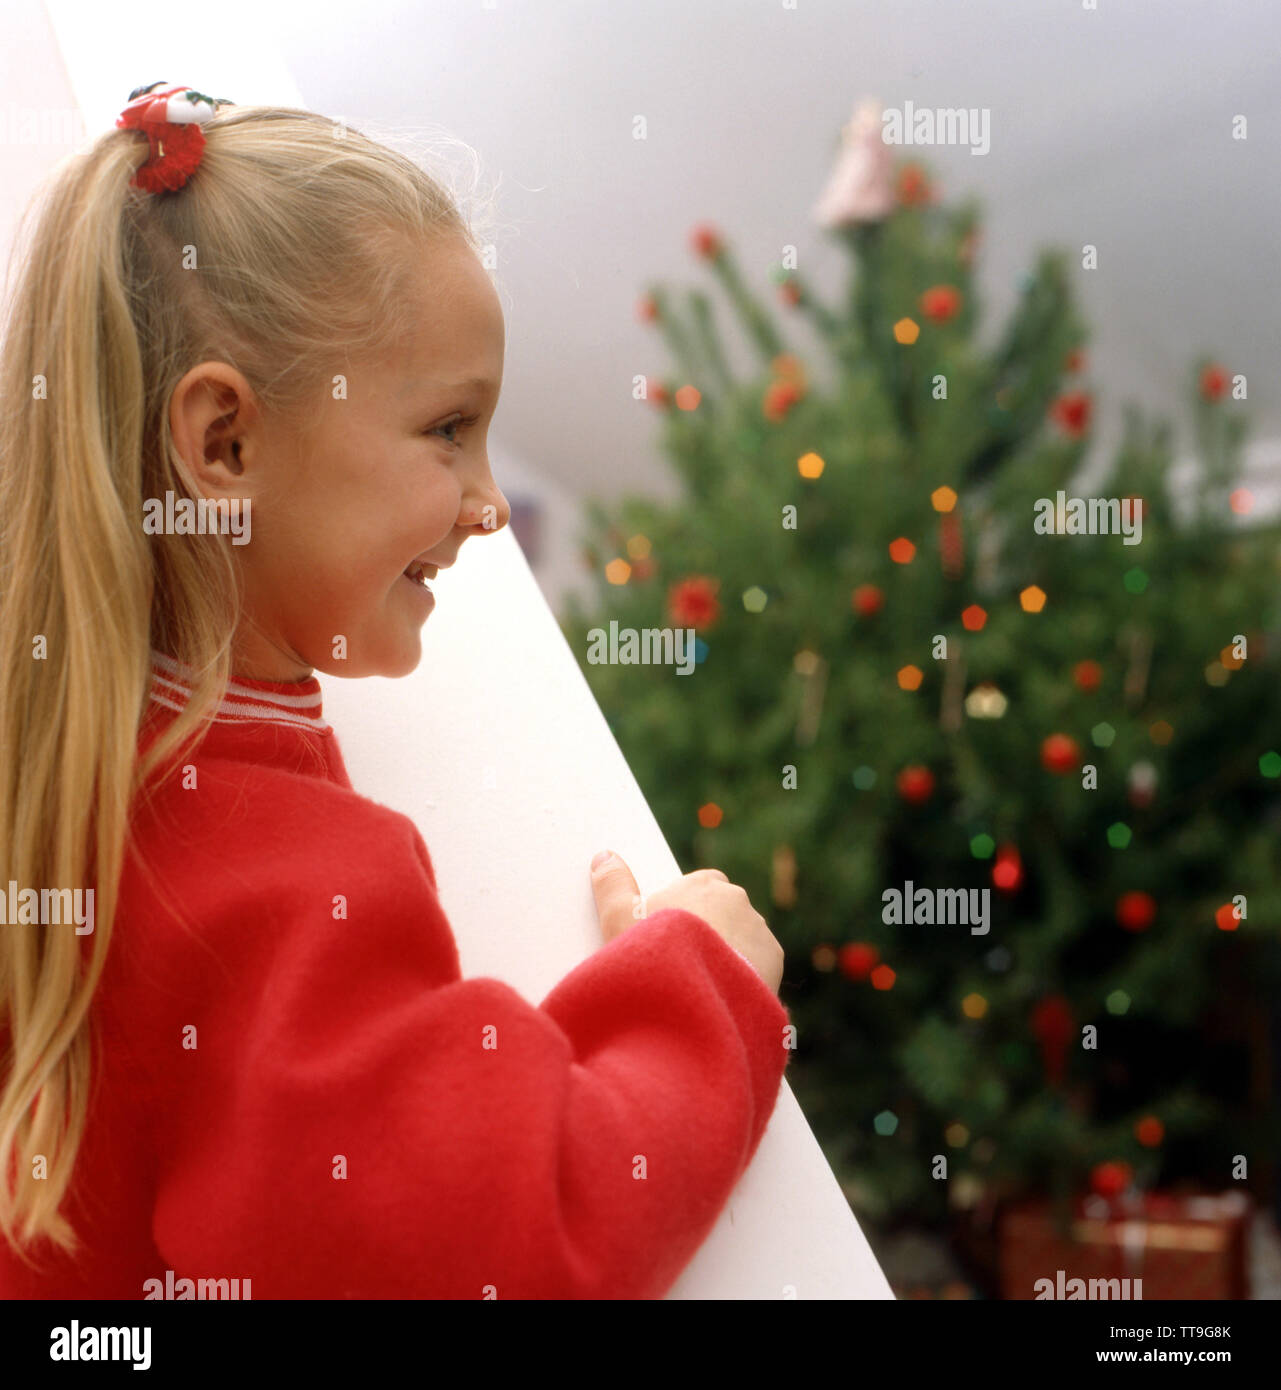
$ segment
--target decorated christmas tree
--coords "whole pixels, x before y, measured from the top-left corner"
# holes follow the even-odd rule
[[[1277,527],[1260,525],[1239,475],[1248,382],[1214,360],[1191,364],[1186,395],[1195,427],[1197,476],[1178,492],[1170,486],[1171,430],[1127,408],[1123,442],[1086,498],[1072,492],[1090,444],[1099,385],[1089,378],[1083,325],[1071,301],[1076,255],[1042,252],[995,347],[981,348],[973,267],[981,232],[976,205],[945,206],[926,164],[895,161],[868,104],[843,131],[839,162],[815,215],[849,253],[848,289],[807,279],[792,248],[754,286],[717,228],[697,226],[692,246],[760,365],[746,376],[732,372],[709,292],[648,286],[640,310],[661,334],[674,365],[635,393],[665,415],[663,446],[684,485],[679,502],[592,503],[584,555],[600,579],[599,604],[570,603],[562,627],[684,870],[716,865],[744,886],[788,952],[782,996],[799,1031],[788,1079],[860,1216],[930,1222],[1022,1192],[1058,1194],[1178,1185],[1267,1190],[1277,1134],[1267,1093],[1281,913],[1281,600]],[[807,356],[787,341],[791,317],[807,317],[822,351]],[[689,661],[666,657],[655,630],[695,634]]]

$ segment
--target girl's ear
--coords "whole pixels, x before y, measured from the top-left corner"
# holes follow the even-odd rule
[[[252,389],[242,374],[223,362],[207,362],[190,369],[174,388],[169,405],[170,428],[174,444],[190,476],[204,494],[213,496],[232,490],[245,469],[248,438],[261,418]]]

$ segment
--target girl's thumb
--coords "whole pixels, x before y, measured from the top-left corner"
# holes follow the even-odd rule
[[[592,860],[591,875],[593,892],[603,936],[607,942],[622,933],[636,921],[635,911],[639,897],[639,889],[627,865],[618,855],[608,851],[603,851]]]

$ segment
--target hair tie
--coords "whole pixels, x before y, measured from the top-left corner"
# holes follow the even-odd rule
[[[158,82],[131,91],[129,102],[116,122],[117,128],[138,130],[147,136],[151,156],[135,171],[130,184],[150,193],[179,190],[202,160],[206,140],[200,127],[216,115],[218,106],[231,103],[224,99],[214,99],[188,87],[167,87]]]

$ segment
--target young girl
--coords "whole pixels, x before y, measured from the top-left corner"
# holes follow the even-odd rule
[[[606,944],[534,1007],[497,979],[463,979],[427,849],[411,822],[353,791],[313,673],[402,675],[417,665],[432,575],[510,515],[485,456],[504,355],[503,318],[474,234],[445,193],[409,159],[308,112],[218,104],[185,88],[137,92],[115,129],[57,174],[28,241],[8,313],[0,380],[0,870],[0,1175],[0,1298],[288,1297],[651,1298],[665,1293],[703,1240],[756,1149],[775,1102],[787,1054],[779,946],[742,891],[712,869],[689,875],[646,902],[616,856],[591,871]]]

